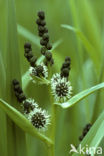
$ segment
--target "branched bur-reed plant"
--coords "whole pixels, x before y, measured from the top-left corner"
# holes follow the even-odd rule
[[[50,115],[47,110],[39,107],[39,104],[33,99],[26,97],[26,96],[23,91],[18,80],[14,79],[13,82],[13,86],[15,94],[19,103],[21,103],[22,109],[22,111],[27,119],[31,122],[34,127],[40,132],[48,130],[49,125],[51,127],[50,140],[51,138],[53,144],[51,150],[49,148],[51,155],[54,155],[54,151],[55,133],[55,122],[56,111],[56,107],[55,103],[59,103],[64,102],[70,99],[71,97],[72,92],[72,88],[71,84],[69,80],[69,74],[71,61],[70,57],[66,57],[64,62],[59,72],[60,73],[53,73],[52,71],[53,65],[55,65],[54,59],[51,52],[52,52],[52,45],[50,44],[50,40],[48,30],[46,26],[45,15],[44,11],[40,11],[39,13],[38,11],[38,18],[36,22],[38,26],[38,33],[41,38],[40,40],[41,50],[40,50],[42,55],[44,56],[42,61],[38,63],[38,57],[34,56],[32,51],[32,47],[30,43],[25,43],[24,47],[24,51],[25,51],[24,55],[29,63],[30,67],[28,71],[29,75],[29,77],[32,81],[34,85],[38,83],[38,85],[46,84],[49,89],[49,96],[51,96],[52,102],[53,103],[49,105],[52,107],[52,112]]]
[[[29,62],[30,66],[27,72],[28,73],[28,77],[32,82],[34,86],[37,85],[46,85],[48,89],[48,95],[45,95],[44,98],[50,97],[51,104],[49,101],[49,106],[51,111],[48,112],[48,108],[41,108],[34,98],[33,100],[32,98],[27,96],[25,92],[22,88],[20,83],[17,77],[14,77],[14,78],[11,83],[12,87],[12,91],[15,96],[15,97],[20,104],[21,108],[21,112],[20,112],[6,102],[4,100],[0,99],[0,106],[18,126],[23,130],[28,133],[36,137],[42,141],[44,142],[47,147],[47,155],[50,156],[54,156],[55,154],[55,149],[57,145],[55,144],[56,130],[56,118],[58,107],[62,107],[64,109],[69,108],[97,90],[102,88],[104,87],[104,83],[99,84],[95,86],[85,90],[81,92],[76,95],[73,95],[73,91],[70,80],[71,60],[69,56],[66,56],[58,73],[54,73],[53,66],[57,65],[57,60],[54,61],[54,59],[52,53],[52,46],[50,42],[50,38],[46,24],[45,18],[45,14],[43,11],[39,11],[38,14],[38,18],[36,21],[36,23],[38,27],[38,34],[40,38],[40,43],[41,47],[40,51],[41,55],[41,58],[36,58],[38,57],[34,55],[32,51],[32,47],[31,43],[27,42],[24,45],[24,55],[28,62]],[[84,146],[87,144],[90,146],[90,145],[97,146],[97,142],[101,140],[103,136],[100,132],[99,134],[100,128],[104,127],[103,121],[104,115],[104,111],[99,117],[93,125],[93,122],[86,125],[81,136],[79,138],[81,145]],[[97,136],[98,140],[94,140],[94,136],[92,135],[93,133]],[[91,152],[85,154],[93,154],[93,151],[89,151]],[[45,135],[45,131],[48,131],[47,136]],[[77,146],[77,147],[79,151],[78,144]],[[64,123],[62,123],[63,125],[64,127]],[[40,97],[41,99],[41,94]]]

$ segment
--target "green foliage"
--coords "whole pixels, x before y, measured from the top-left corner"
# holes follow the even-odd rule
[[[0,3],[1,16],[0,35],[0,100],[0,121],[1,125],[0,132],[0,156],[32,156],[36,155],[48,156],[53,154],[49,152],[47,155],[47,150],[39,139],[49,145],[52,144],[51,140],[47,137],[51,131],[54,136],[54,131],[56,130],[56,136],[55,155],[66,156],[70,149],[70,144],[79,145],[78,138],[82,131],[82,128],[89,122],[95,123],[94,124],[91,129],[82,142],[82,145],[88,144],[90,146],[97,146],[100,144],[103,137],[103,133],[104,123],[103,124],[104,113],[101,114],[104,104],[103,105],[104,97],[104,91],[99,89],[104,88],[104,51],[103,53],[104,45],[104,20],[102,15],[104,14],[104,0],[91,0],[72,0],[62,1],[58,0],[54,1],[45,0],[47,1],[29,0],[31,1],[23,0],[1,0]],[[24,43],[27,41],[31,42],[34,54],[38,56],[37,65],[44,59],[40,52],[39,38],[37,34],[37,26],[35,23],[37,10],[43,9],[46,13],[46,21],[50,36],[50,40],[53,44],[53,49],[52,51],[55,62],[52,72],[60,72],[61,65],[64,62],[65,56],[70,56],[72,65],[71,64],[70,80],[73,87],[73,92],[74,96],[68,101],[62,104],[54,105],[51,105],[51,100],[48,95],[48,85],[44,86],[47,82],[44,80],[38,79],[38,81],[44,83],[44,85],[33,85],[30,80],[28,73],[29,64],[24,57]],[[22,82],[22,87],[28,97],[33,97],[39,104],[43,108],[49,109],[51,113],[51,108],[56,107],[52,114],[55,114],[48,132],[43,134],[37,131],[20,112],[20,106],[17,102],[13,92],[11,82],[15,78]],[[53,124],[56,120],[56,129],[53,128]],[[51,138],[53,141],[53,135]],[[50,145],[48,150],[50,151]],[[62,109],[67,108],[69,109]]]
[[[104,112],[102,112],[99,117],[91,128],[90,130],[81,143],[82,147],[86,147],[84,146],[88,145],[88,147],[93,147],[97,148],[102,140],[104,136],[104,133],[103,135],[102,131],[104,128]],[[73,154],[73,156],[77,155],[75,156],[79,155],[77,154]],[[92,151],[92,155],[94,155],[94,152],[93,154],[94,151]]]

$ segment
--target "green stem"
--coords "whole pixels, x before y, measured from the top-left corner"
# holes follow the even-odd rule
[[[53,141],[51,139],[40,133],[37,133],[37,137],[47,145],[48,147],[53,146]]]
[[[51,131],[51,136],[50,137],[54,144],[53,143],[53,147],[52,145],[51,148],[49,150],[50,154],[51,152],[50,156],[54,156],[55,154],[55,141],[56,127],[56,107],[58,106],[53,104],[52,107],[52,117],[51,126],[52,124]]]
[[[51,134],[51,138],[55,143],[55,137],[56,123],[56,109],[57,105],[53,104],[52,107],[52,127]]]
[[[48,156],[55,156],[55,139],[56,125],[56,109],[57,105],[54,104],[54,100],[51,94],[51,89],[49,85],[48,91],[50,96],[50,103],[52,103],[52,107],[51,112],[52,110],[51,115],[51,125],[49,130],[49,134],[50,138],[51,139],[53,143],[48,149]]]
[[[54,156],[54,145],[53,145],[49,147],[48,148],[48,156]]]

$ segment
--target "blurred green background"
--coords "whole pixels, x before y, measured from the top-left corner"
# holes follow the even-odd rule
[[[103,75],[100,80],[101,69],[103,62],[102,60],[103,56],[103,48],[104,20],[103,16],[104,12],[104,0],[64,0],[66,1],[58,0],[15,0],[16,12],[17,25],[21,25],[33,34],[37,36],[37,26],[35,22],[37,17],[37,11],[44,10],[46,14],[46,20],[51,42],[53,43],[61,39],[62,43],[53,51],[53,55],[55,59],[54,72],[59,72],[62,63],[64,62],[65,56],[70,56],[72,61],[70,76],[70,80],[72,84],[73,88],[73,95],[81,91],[94,85],[103,80]],[[72,143],[77,146],[79,142],[78,139],[82,132],[83,127],[88,123],[92,121],[93,112],[97,94],[95,93],[73,107],[67,110],[64,110],[58,107],[57,114],[57,121],[56,144],[56,156],[65,156],[69,155],[70,145]],[[7,21],[8,17],[7,10],[7,0],[0,0],[0,36],[0,49],[2,53],[3,58],[5,58],[7,45]],[[25,92],[29,97],[33,97],[39,104],[43,108],[47,108],[51,105],[47,95],[48,95],[47,86],[35,86],[30,82],[26,88]],[[24,42],[29,41],[32,43],[33,51],[35,55],[40,56],[40,49],[38,46],[18,33],[19,52],[20,58],[20,62],[21,72],[22,76],[28,69],[29,65],[27,61],[24,56]],[[46,156],[47,152],[42,143],[29,135],[27,135],[27,142],[28,156]],[[87,52],[85,45],[83,43],[74,32],[66,29],[61,26],[63,24],[67,24],[79,29],[85,35],[89,42],[95,49],[95,57],[91,59],[90,55],[91,51]],[[96,113],[96,118],[102,110],[103,106],[103,91],[100,95],[100,100],[98,101],[99,107]],[[93,61],[96,59],[97,63]],[[11,21],[11,25],[13,24]]]

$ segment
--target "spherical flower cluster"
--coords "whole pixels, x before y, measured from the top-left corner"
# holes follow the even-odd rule
[[[58,79],[61,79],[61,77],[59,73],[56,73],[55,75],[54,73],[51,79],[51,84],[56,83],[60,80]]]
[[[34,101],[34,99],[29,98],[23,101],[23,110],[25,115],[28,114],[35,109],[38,108],[38,104]]]
[[[43,131],[47,130],[47,127],[50,123],[50,117],[46,111],[45,110],[41,110],[41,108],[37,108],[39,109],[34,109],[34,111],[31,111],[31,112],[28,117],[29,121],[33,124],[33,126],[39,130],[45,130]]]
[[[30,67],[29,70],[30,76],[34,77],[34,76],[47,78],[48,76],[48,70],[47,66],[45,66],[42,62],[41,64],[35,67]]]
[[[66,78],[60,78],[62,77],[58,74],[57,74],[53,75],[53,76],[51,80],[51,82],[52,94],[54,95],[55,101],[60,102],[64,102],[71,97],[72,91],[72,87],[69,81],[68,82]]]

